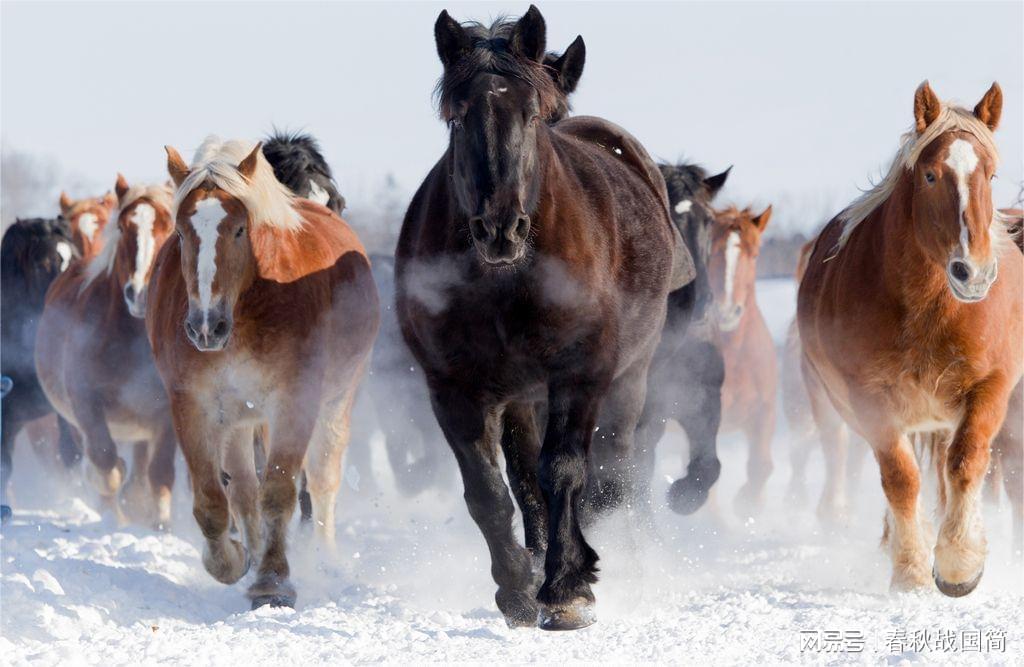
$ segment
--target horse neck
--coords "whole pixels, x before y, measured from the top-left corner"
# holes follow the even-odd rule
[[[871,238],[881,255],[883,283],[891,298],[898,303],[902,311],[914,319],[926,318],[932,324],[956,312],[961,306],[949,292],[943,267],[938,266],[927,254],[917,241],[914,232],[915,224],[911,199],[912,195],[905,175],[890,196],[873,215],[881,216],[879,233],[865,234],[865,238]]]

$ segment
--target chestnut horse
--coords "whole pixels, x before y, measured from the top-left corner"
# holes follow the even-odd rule
[[[725,375],[722,390],[722,422],[720,432],[741,431],[749,443],[746,481],[735,499],[736,511],[745,517],[758,511],[763,503],[763,488],[772,470],[771,443],[775,426],[776,407],[777,365],[774,344],[756,300],[756,264],[762,236],[772,213],[771,206],[756,216],[748,208],[741,210],[731,207],[717,212],[711,236],[712,247],[709,266],[725,365]]]
[[[669,218],[664,181],[640,144],[622,129],[597,118],[573,117],[548,125],[564,94],[544,67],[546,23],[533,5],[519,21],[461,25],[443,11],[435,24],[435,40],[445,70],[438,87],[441,115],[450,127],[449,147],[417,191],[406,214],[396,252],[397,311],[404,338],[425,372],[435,414],[460,466],[468,509],[490,550],[497,605],[510,625],[535,625],[548,629],[573,629],[592,624],[597,555],[585,540],[579,524],[584,507],[611,508],[627,497],[635,480],[631,463],[634,430],[644,403],[648,367],[664,322],[668,292],[693,280],[693,264]],[[524,521],[527,550],[517,542],[513,529],[514,507],[497,458],[502,451]],[[544,583],[536,590],[532,559],[544,560]]]
[[[155,369],[141,318],[145,309],[145,289],[156,253],[172,231],[170,188],[162,185],[129,185],[119,174],[115,189],[119,207],[102,233],[102,251],[90,260],[73,266],[56,280],[49,290],[38,333],[35,361],[41,385],[55,410],[78,430],[89,462],[89,472],[106,506],[122,523],[126,518],[163,528],[169,526],[175,444],[166,395]],[[119,500],[127,471],[124,461],[119,457],[115,440],[135,442],[132,474]]]
[[[990,447],[1005,418],[1009,395],[1022,376],[1022,288],[1024,257],[1009,239],[1005,218],[993,209],[990,183],[999,161],[993,135],[1002,113],[1002,93],[995,83],[972,111],[942,103],[925,81],[914,97],[914,128],[907,133],[886,177],[829,223],[817,239],[799,288],[798,317],[806,382],[823,442],[833,439],[840,422],[829,415],[824,403],[830,402],[842,418],[871,444],[880,468],[882,486],[890,506],[887,521],[893,563],[892,588],[907,589],[935,585],[947,596],[963,596],[975,589],[984,569],[986,545],[979,507],[981,489],[990,458]],[[920,472],[907,434],[951,430],[952,438],[940,454],[940,487],[946,488],[932,567],[919,509]]]
[[[173,211],[178,240],[167,244],[156,261],[146,322],[157,366],[169,394],[175,429],[191,475],[195,517],[206,540],[202,563],[214,578],[229,585],[244,576],[251,563],[258,563],[258,576],[247,592],[253,606],[294,606],[296,597],[286,556],[286,526],[295,509],[299,476],[307,477],[316,531],[327,548],[334,549],[334,511],[353,400],[378,327],[378,300],[366,255],[357,237],[339,217],[320,204],[297,198],[277,180],[258,143],[209,138],[200,146],[190,168],[173,148],[167,147],[169,173],[177,186]],[[260,480],[254,462],[254,430],[263,428],[266,463]],[[232,517],[241,530],[245,546],[228,534]]]
[[[73,200],[62,190],[59,201],[61,216],[69,221],[73,241],[82,260],[89,261],[99,253],[102,248],[102,233],[107,224],[113,210],[117,205],[116,193],[108,192],[101,197]]]

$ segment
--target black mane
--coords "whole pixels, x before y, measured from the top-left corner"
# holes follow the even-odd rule
[[[500,16],[489,27],[477,22],[463,22],[462,26],[473,44],[458,60],[446,68],[435,89],[442,120],[449,121],[454,117],[453,98],[458,90],[467,84],[478,74],[487,72],[520,79],[535,89],[539,95],[541,116],[547,118],[568,106],[567,97],[558,87],[545,64],[512,53],[509,49],[509,39],[516,22]]]
[[[340,216],[347,203],[336,187],[331,170],[323,156],[316,140],[311,135],[300,133],[291,133],[275,130],[264,142],[262,150],[264,155],[273,168],[276,178],[298,196],[308,198],[311,193],[311,181],[328,193],[329,199],[325,205]]]

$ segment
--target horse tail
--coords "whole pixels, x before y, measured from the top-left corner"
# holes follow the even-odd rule
[[[264,142],[262,148],[264,155],[272,167],[277,179],[297,195],[321,204],[332,210],[340,216],[346,204],[344,197],[339,192],[330,169],[315,138],[308,134],[286,132],[275,130]]]

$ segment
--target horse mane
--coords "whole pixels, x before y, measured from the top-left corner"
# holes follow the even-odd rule
[[[511,53],[508,49],[509,38],[516,22],[505,17],[498,17],[489,27],[479,22],[466,22],[461,25],[473,41],[473,47],[447,68],[435,87],[435,95],[438,100],[440,116],[446,123],[454,117],[453,99],[456,92],[482,71],[520,79],[535,89],[539,97],[541,118],[548,118],[562,110],[568,110],[568,98],[557,86],[548,67],[543,63]]]
[[[999,154],[992,131],[969,110],[945,102],[938,117],[919,135],[913,128],[901,136],[899,148],[885,177],[877,184],[865,191],[837,216],[843,225],[841,234],[833,252],[833,256],[843,248],[857,226],[891,196],[902,174],[913,169],[925,148],[945,132],[960,130],[972,134],[993,157],[998,162]],[[998,221],[1001,217],[996,213],[993,221]]]
[[[328,200],[324,204],[340,216],[346,204],[345,199],[338,190],[329,165],[323,156],[318,142],[311,135],[299,132],[292,133],[275,129],[263,144],[262,151],[272,168],[277,179],[299,197],[312,198],[314,187],[326,193]]]
[[[675,164],[659,163],[658,167],[666,183],[671,206],[685,198],[698,196],[702,194],[707,194],[707,187],[704,182],[707,177],[707,170],[696,164],[679,162]]]
[[[255,170],[251,178],[247,179],[238,171],[238,165],[254,150],[255,142],[240,140],[223,140],[216,136],[208,136],[196,151],[188,175],[174,194],[172,210],[172,219],[176,220],[179,207],[186,197],[195,189],[209,182],[241,201],[250,215],[253,225],[295,230],[303,226],[302,216],[295,209],[295,195],[277,179],[271,166],[261,151],[257,154]]]
[[[138,184],[130,187],[123,197],[123,203],[119,203],[111,213],[108,223],[101,232],[102,248],[100,252],[90,260],[85,269],[83,283],[80,291],[85,289],[101,274],[111,274],[116,256],[121,234],[118,222],[121,212],[140,199],[145,197],[170,211],[172,204],[172,191],[168,184]]]

